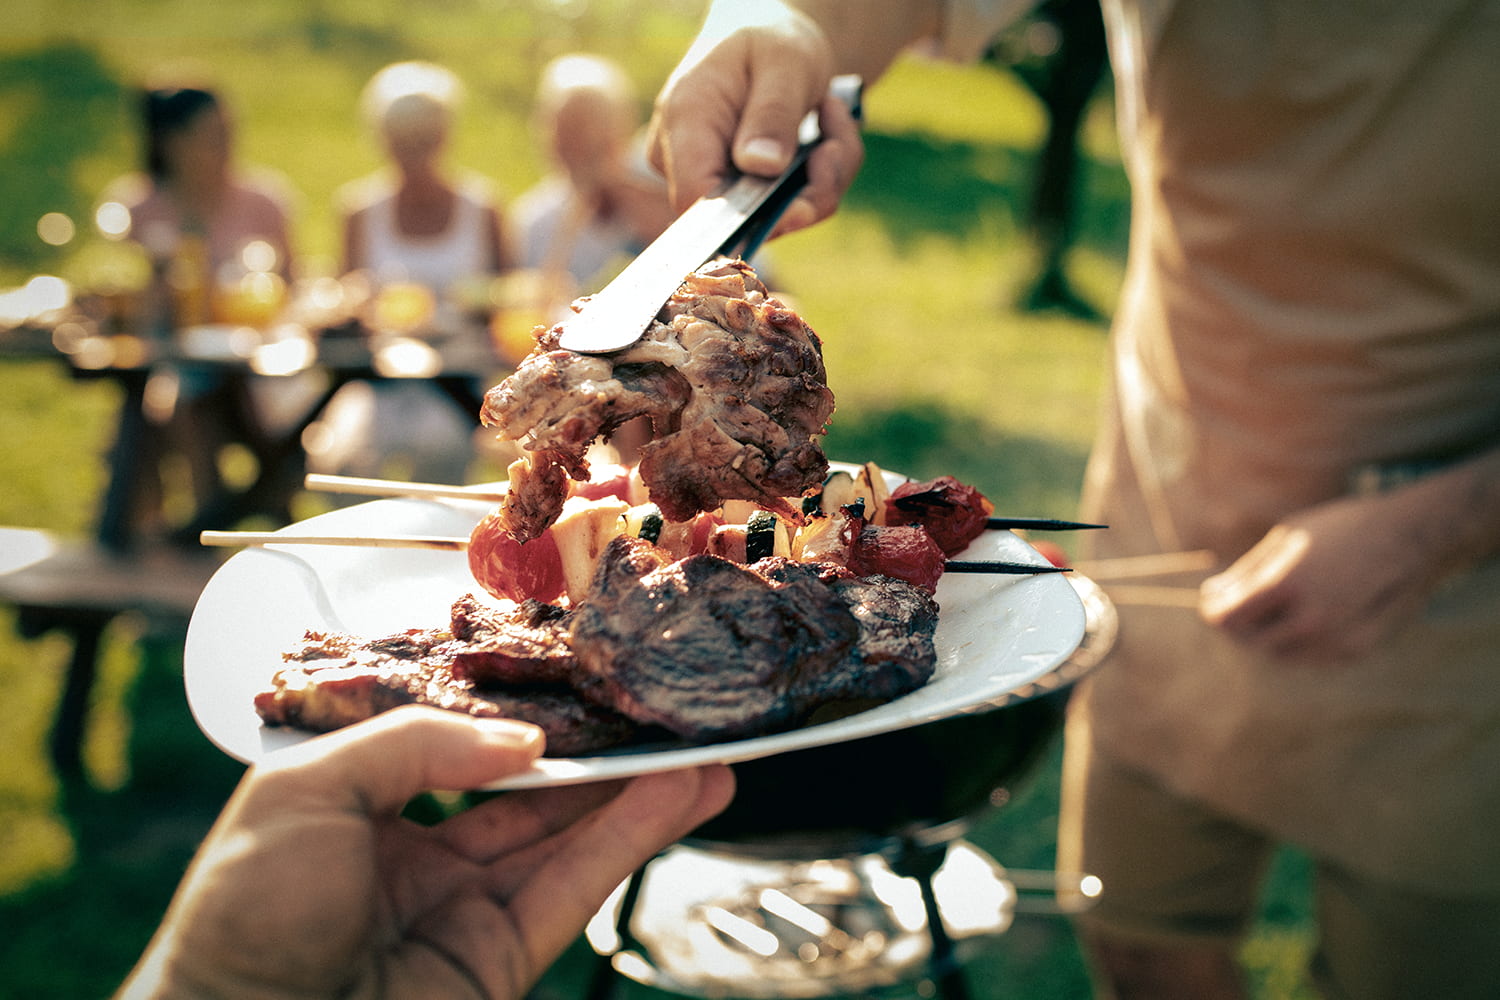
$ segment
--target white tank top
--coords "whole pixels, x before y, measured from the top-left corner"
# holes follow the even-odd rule
[[[485,224],[487,202],[474,193],[460,190],[450,224],[444,232],[430,236],[410,236],[399,231],[397,224],[394,193],[373,202],[367,210],[364,236],[368,267],[378,284],[406,281],[418,282],[440,293],[460,280],[493,272],[489,239]]]

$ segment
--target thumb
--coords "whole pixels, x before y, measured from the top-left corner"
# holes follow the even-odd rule
[[[482,719],[435,708],[411,705],[399,707],[354,725],[312,739],[280,753],[258,766],[257,770],[279,772],[283,780],[292,779],[305,791],[368,813],[397,811],[415,796],[425,791],[473,789],[525,769],[545,750],[545,733],[537,726],[510,719]]]

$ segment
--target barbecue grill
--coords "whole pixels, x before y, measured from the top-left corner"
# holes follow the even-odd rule
[[[958,1000],[968,997],[963,963],[1006,932],[1016,913],[1065,913],[1088,907],[1102,888],[1086,873],[1008,870],[964,838],[977,822],[1000,805],[1058,734],[1071,687],[1094,668],[1115,640],[1115,610],[1096,583],[1075,574],[1071,579],[1085,606],[1086,628],[1081,646],[1057,668],[985,710],[874,737],[735,764],[738,791],[730,808],[645,866],[615,892],[589,925],[587,937],[599,960],[590,1000],[608,1000],[623,978],[687,996],[808,1000],[854,993],[876,996],[930,983],[923,995]]]

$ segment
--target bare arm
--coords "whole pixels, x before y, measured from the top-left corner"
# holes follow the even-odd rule
[[[829,40],[833,52],[835,73],[854,73],[871,83],[881,77],[899,53],[917,40],[937,35],[942,28],[943,0],[910,0],[906,2],[850,2],[846,0],[789,0],[790,6],[795,7],[819,25]]]
[[[346,274],[365,266],[366,256],[363,246],[363,232],[364,226],[363,211],[348,212],[344,219],[341,256],[341,272]]]
[[[499,210],[494,207],[486,207],[484,221],[486,248],[489,274],[501,274],[513,267],[513,262],[509,257],[508,245],[503,235],[503,224]]]

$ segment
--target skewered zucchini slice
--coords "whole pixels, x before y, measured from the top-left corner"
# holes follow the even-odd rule
[[[665,521],[658,506],[652,503],[633,506],[622,515],[625,522],[624,534],[656,544],[660,541]]]

